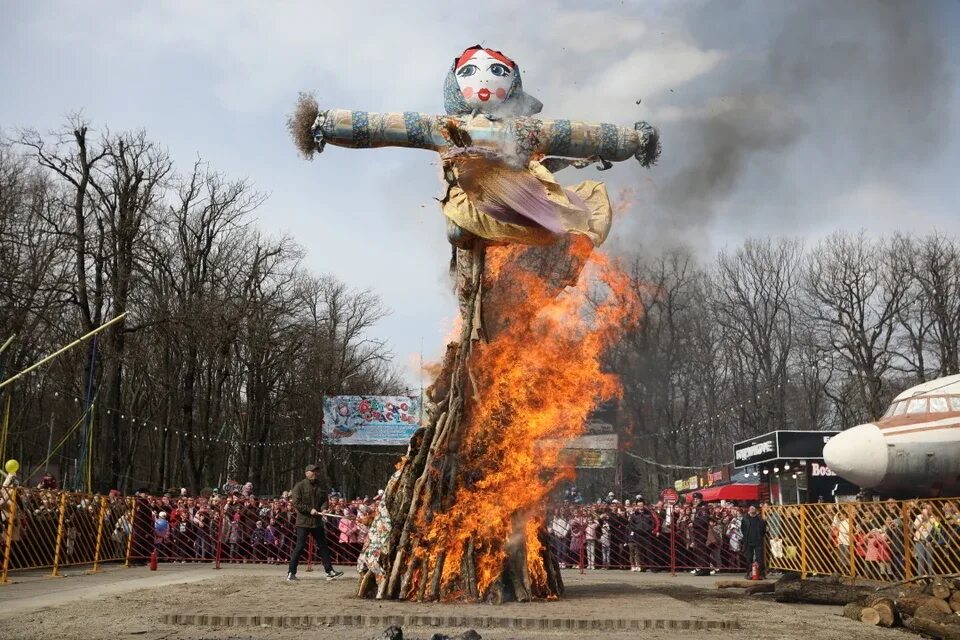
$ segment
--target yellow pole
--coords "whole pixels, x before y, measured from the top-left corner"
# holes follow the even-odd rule
[[[912,550],[913,552],[911,525],[912,525],[909,515],[908,503],[904,500],[901,504],[901,511],[902,525],[904,540],[904,553],[905,579],[912,579]]]
[[[848,540],[849,562],[850,578],[856,578],[855,533],[856,531],[854,517],[855,514],[854,503],[847,503]]]
[[[0,390],[24,375],[39,367],[63,353],[123,319],[128,313],[124,313],[105,323],[81,337],[44,358],[22,371],[0,383]]]
[[[106,507],[107,502],[106,497],[101,496],[100,501],[100,505],[98,527],[93,567],[90,573],[95,573],[99,571],[99,563],[103,532]]]
[[[127,515],[128,518],[129,532],[127,532],[127,546],[125,560],[125,566],[129,568],[131,565],[131,560],[134,531],[133,529],[135,512],[136,507],[135,498],[130,498],[129,501],[130,508]]]
[[[15,523],[17,515],[17,497],[18,489],[13,487],[10,500],[9,517],[5,540],[2,574],[0,574],[0,584],[6,584],[10,582],[7,577],[9,568]]]
[[[800,505],[800,542],[801,564],[801,579],[806,578],[807,570],[806,539],[806,505]]]
[[[65,514],[67,502],[67,491],[62,491],[60,497],[60,505],[57,536],[55,550],[52,577],[59,577],[59,566],[60,556],[63,538]]]
[[[9,425],[10,404],[11,398],[9,394],[8,394],[5,401],[5,412],[2,430],[2,434],[0,434],[0,460],[5,460],[6,458],[5,454]],[[0,354],[3,354],[15,338],[16,334],[9,337],[0,347]]]
[[[9,422],[11,407],[12,396],[8,393],[5,399],[3,425],[2,430],[2,434],[0,434],[0,460],[5,460],[6,458],[5,453],[9,429]]]

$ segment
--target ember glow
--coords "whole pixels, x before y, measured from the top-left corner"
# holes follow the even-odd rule
[[[487,249],[484,302],[493,301],[483,316],[496,318],[496,327],[483,327],[489,340],[473,343],[465,434],[456,448],[459,485],[451,507],[445,512],[418,514],[420,542],[416,550],[421,564],[431,571],[442,561],[441,592],[448,601],[464,594],[463,557],[470,544],[475,562],[475,581],[481,599],[504,570],[509,550],[525,544],[526,568],[536,595],[547,595],[541,535],[547,496],[558,483],[573,476],[572,468],[563,468],[559,458],[563,443],[582,434],[590,412],[601,402],[621,394],[617,377],[602,370],[601,361],[604,351],[629,323],[638,321],[639,307],[624,273],[608,258],[593,252],[589,242],[572,241],[553,265],[530,259],[532,250],[516,245]],[[562,290],[561,284],[571,263],[586,264],[575,285]]]

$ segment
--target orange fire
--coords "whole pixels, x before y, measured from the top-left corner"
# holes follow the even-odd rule
[[[544,522],[544,508],[549,494],[559,482],[572,477],[574,472],[559,459],[564,443],[582,434],[590,412],[603,401],[618,396],[621,390],[616,376],[603,370],[601,356],[627,325],[638,320],[640,307],[631,288],[628,276],[606,257],[592,252],[589,242],[573,241],[559,258],[564,265],[573,261],[585,265],[576,284],[565,289],[552,264],[545,278],[543,261],[530,260],[526,247],[512,246],[487,249],[483,314],[496,318],[496,327],[484,326],[489,341],[475,344],[471,360],[472,398],[465,413],[465,435],[459,445],[458,466],[461,479],[452,508],[427,520],[422,513],[418,520],[421,541],[418,554],[427,566],[434,567],[441,553],[445,556],[441,594],[461,593],[463,556],[471,542],[474,550],[477,588],[482,598],[503,571],[510,546],[524,543],[528,569],[535,591],[546,594],[546,573],[539,534]]]

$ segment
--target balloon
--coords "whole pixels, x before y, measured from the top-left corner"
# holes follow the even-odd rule
[[[19,462],[15,459],[11,459],[5,462],[4,469],[9,474],[14,474],[19,470],[20,466]]]

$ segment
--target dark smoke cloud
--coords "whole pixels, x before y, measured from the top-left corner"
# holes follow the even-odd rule
[[[940,153],[949,134],[952,91],[944,46],[950,34],[941,17],[943,5],[926,2],[819,0],[790,3],[715,0],[683,16],[694,41],[702,48],[732,52],[717,68],[688,86],[684,117],[664,126],[664,165],[654,199],[644,210],[644,233],[658,235],[658,241],[691,241],[691,230],[704,233],[708,222],[742,224],[755,213],[747,207],[737,208],[745,182],[773,198],[791,192],[841,193],[864,180],[906,181]]]

